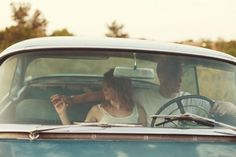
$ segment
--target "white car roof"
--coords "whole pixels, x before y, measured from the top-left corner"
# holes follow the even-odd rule
[[[133,39],[109,38],[94,38],[78,37],[74,36],[66,37],[44,37],[25,40],[15,44],[11,46],[5,50],[0,54],[0,58],[8,54],[14,53],[18,51],[27,50],[43,49],[52,48],[85,48],[108,49],[115,49],[136,50],[140,50],[164,52],[180,54],[185,55],[194,55],[213,58],[230,61],[236,63],[236,58],[232,56],[225,53],[204,48],[180,44],[172,43],[161,43],[156,41],[142,40]]]

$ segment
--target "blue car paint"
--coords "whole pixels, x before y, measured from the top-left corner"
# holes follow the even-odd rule
[[[0,156],[3,157],[81,157],[79,156],[88,157],[149,157],[153,156],[158,157],[158,156],[173,157],[234,157],[236,156],[236,147],[235,143],[231,143],[229,142],[225,143],[203,142],[177,142],[155,141],[98,141],[76,140],[38,140],[34,141],[24,140],[0,140]]]

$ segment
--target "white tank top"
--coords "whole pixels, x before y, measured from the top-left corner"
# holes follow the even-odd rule
[[[103,123],[119,124],[123,123],[125,124],[129,123],[136,124],[138,123],[139,116],[138,112],[137,105],[134,105],[134,107],[132,113],[130,115],[122,117],[115,117],[110,114],[102,107],[101,108],[101,104],[98,104],[98,107],[101,111],[103,115],[103,116],[100,122]]]

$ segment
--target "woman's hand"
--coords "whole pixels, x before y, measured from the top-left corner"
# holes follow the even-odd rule
[[[60,118],[63,125],[67,125],[71,124],[71,123],[67,115],[67,107],[70,106],[66,103],[65,98],[65,96],[56,94],[56,95],[51,96],[50,99],[55,108],[55,109],[57,112]]]
[[[67,110],[68,105],[69,106],[67,102],[66,103],[66,98],[65,96],[56,94],[56,95],[51,96],[50,99],[56,110],[59,115],[65,114]]]

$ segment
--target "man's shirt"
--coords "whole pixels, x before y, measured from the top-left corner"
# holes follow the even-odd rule
[[[188,92],[184,92],[182,91],[176,94],[176,97],[172,98],[167,98],[162,96],[159,91],[159,88],[146,88],[148,89],[141,88],[143,89],[139,88],[141,89],[135,89],[134,92],[134,99],[135,103],[140,105],[143,106],[144,110],[146,111],[147,117],[147,121],[149,126],[150,126],[152,118],[151,119],[151,115],[155,115],[155,114],[159,109],[162,106],[171,100],[177,97],[179,97],[185,95],[189,95],[189,93]],[[172,107],[172,109],[176,109],[177,106],[172,105],[171,107],[170,105],[170,111]]]

